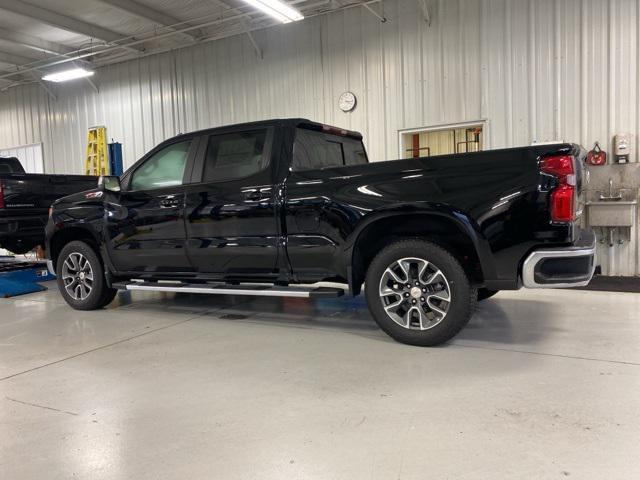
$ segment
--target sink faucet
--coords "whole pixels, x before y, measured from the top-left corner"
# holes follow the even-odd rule
[[[617,195],[613,195],[613,180],[611,177],[609,180],[609,194],[610,195],[606,196],[601,193],[600,196],[600,200],[620,200],[622,197],[621,191],[618,191]]]

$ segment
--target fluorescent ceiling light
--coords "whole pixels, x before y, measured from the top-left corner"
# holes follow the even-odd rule
[[[302,20],[304,17],[299,11],[291,7],[281,0],[243,0],[247,3],[267,14],[275,18],[283,23],[290,23],[290,22]]]
[[[42,80],[59,83],[75,79],[87,77],[91,76],[96,72],[87,70],[83,68],[76,68],[68,70],[62,71],[46,75],[42,79]]]

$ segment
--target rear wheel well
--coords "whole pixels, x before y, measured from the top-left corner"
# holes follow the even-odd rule
[[[95,251],[99,258],[101,258],[99,248],[94,238],[90,232],[82,228],[71,227],[57,232],[51,239],[49,243],[50,252],[48,257],[52,260],[55,270],[58,257],[64,246],[73,241],[81,241],[86,243]]]
[[[358,294],[364,281],[369,264],[378,253],[389,244],[402,239],[415,238],[429,241],[445,249],[459,261],[472,283],[479,284],[483,282],[482,270],[476,249],[469,235],[460,228],[454,221],[447,218],[435,215],[412,215],[408,214],[383,218],[366,227],[357,238],[352,257],[352,271],[351,276],[353,293]]]

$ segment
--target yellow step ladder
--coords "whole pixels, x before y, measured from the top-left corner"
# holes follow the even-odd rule
[[[106,130],[106,126],[96,126],[90,128],[88,132],[87,153],[84,172],[87,175],[94,175],[98,176],[103,175],[108,175],[109,167]]]

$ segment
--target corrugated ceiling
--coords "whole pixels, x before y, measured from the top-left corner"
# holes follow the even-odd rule
[[[278,23],[241,0],[187,0],[183,1],[165,0],[14,0],[0,6],[0,30],[6,32],[5,37],[14,34],[27,34],[42,40],[59,44],[66,52],[87,53],[86,48],[92,47],[92,56],[81,60],[97,65],[105,65],[141,56],[165,51],[261,28]],[[20,39],[13,43],[5,38],[0,44],[0,52],[43,60],[37,65],[40,72],[46,72],[50,67],[50,63],[60,59],[51,53],[34,55],[34,49],[27,47]],[[289,2],[307,15],[333,11],[351,4],[361,4],[364,0],[296,0]],[[43,19],[28,13],[15,13],[14,6],[44,9],[84,23],[91,35],[55,21],[49,16]],[[0,72],[0,89],[32,81],[31,75],[20,75],[6,76],[6,71],[16,71],[24,68],[24,64],[3,62],[0,67],[4,72]],[[132,49],[112,48],[103,52],[105,40],[121,45],[133,42]],[[171,34],[173,30],[192,26],[200,27],[178,34]],[[102,38],[97,29],[107,30],[112,38]],[[154,18],[154,13],[167,17],[162,22]],[[139,13],[141,9],[151,9],[154,11]]]

